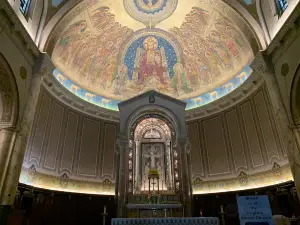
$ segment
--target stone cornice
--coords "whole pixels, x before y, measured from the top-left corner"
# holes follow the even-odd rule
[[[44,76],[43,85],[55,98],[62,102],[66,105],[74,109],[75,110],[91,116],[97,118],[98,118],[109,121],[115,122],[119,122],[119,112],[117,112],[105,109],[92,104],[81,99],[66,89],[51,75],[47,76]]]
[[[300,125],[292,124],[294,125],[290,125],[290,129],[296,131],[300,131]]]
[[[98,3],[98,0],[91,0],[86,2],[82,1],[78,3],[72,8],[70,8],[69,12],[61,18],[61,19],[51,31],[47,31],[47,33],[49,33],[47,37],[43,37],[43,42],[45,42],[46,43],[42,43],[41,48],[43,48],[43,50],[48,52],[52,52],[53,49],[48,48],[50,47],[49,43],[56,43],[62,33],[66,28],[70,22],[71,21],[83,11],[97,3]]]
[[[186,111],[185,115],[186,117],[186,121],[191,121],[212,115],[218,113],[231,107],[242,101],[247,98],[256,90],[261,87],[264,83],[265,82],[262,76],[258,72],[254,71],[251,75],[242,85],[232,92],[221,98],[207,105],[194,109]]]
[[[136,101],[142,97],[146,96],[147,97],[152,96],[150,95],[161,97],[159,98],[165,99],[169,101],[171,101],[177,104],[179,104],[185,107],[186,106],[186,102],[179,100],[164,94],[156,91],[157,90],[152,90],[148,91],[139,95],[133,97],[118,104],[121,106]]]
[[[33,65],[35,60],[39,55],[40,52],[39,52],[38,48],[17,16],[8,1],[3,0],[5,1],[0,1],[0,26],[17,46],[22,54],[26,57],[29,62]]]
[[[258,72],[254,71],[251,75],[245,82],[245,83],[235,90],[227,95],[207,105],[194,109],[186,111],[185,115],[186,117],[186,121],[190,121],[211,115],[219,112],[231,107],[240,102],[248,97],[264,83],[262,76]],[[66,89],[51,75],[47,76],[44,76],[43,85],[50,93],[60,101],[77,111],[90,115],[90,116],[114,122],[119,122],[120,117],[119,112],[108,110],[94,105],[81,99],[70,92]]]
[[[265,52],[261,52],[263,51],[259,52],[258,53],[255,57],[250,66],[252,69],[260,74],[273,73],[273,67],[269,60],[268,56],[265,55]]]
[[[41,53],[40,57],[39,57],[34,66],[33,70],[33,74],[39,74],[43,76],[44,78],[48,77],[52,77],[53,76],[52,74],[55,68],[54,63],[53,65],[52,61],[47,53]]]

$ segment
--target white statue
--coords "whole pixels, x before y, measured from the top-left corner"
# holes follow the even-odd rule
[[[158,148],[160,148],[156,146],[155,148],[153,145],[148,147],[148,153],[150,154],[145,154],[145,156],[150,158],[150,167],[151,169],[155,169],[156,167],[156,159],[158,159],[162,157],[162,155],[158,153]]]

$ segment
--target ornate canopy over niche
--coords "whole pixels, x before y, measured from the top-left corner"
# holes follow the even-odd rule
[[[205,1],[191,0],[183,5],[174,0],[156,0],[146,1],[142,0],[130,1],[123,0],[111,1],[86,0],[82,2],[67,14],[58,25],[48,41],[47,52],[52,53],[52,59],[57,68],[54,72],[54,76],[68,89],[79,97],[96,105],[113,110],[118,110],[118,103],[152,89],[185,101],[187,105],[187,110],[207,104],[231,92],[246,80],[250,75],[252,71],[247,65],[252,61],[254,55],[259,48],[254,34],[245,21],[235,11],[222,1]]]
[[[132,203],[130,200],[132,196],[150,195],[171,194],[178,196],[181,203],[187,205],[187,213],[190,209],[189,207],[191,200],[192,192],[190,171],[188,167],[188,152],[186,148],[188,140],[184,114],[186,105],[185,103],[154,91],[149,91],[119,104],[120,114],[120,133],[118,143],[119,147],[117,155],[117,160],[121,163],[117,165],[116,174],[116,180],[118,185],[116,188],[116,194],[118,201],[118,217],[125,216],[124,212],[126,205]]]

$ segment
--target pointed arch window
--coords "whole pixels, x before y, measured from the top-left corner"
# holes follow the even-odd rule
[[[20,0],[20,11],[25,15],[27,15],[28,10],[31,2],[31,0]]]
[[[286,0],[276,0],[278,12],[278,15],[281,16],[287,8],[288,6],[288,1]]]

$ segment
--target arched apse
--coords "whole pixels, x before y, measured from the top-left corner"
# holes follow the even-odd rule
[[[299,2],[299,0],[289,0],[288,2],[288,6],[282,11],[277,5],[276,1],[272,0],[257,0],[257,9],[260,21],[265,33],[265,34],[269,40],[267,39],[268,40],[268,44],[274,39],[276,35],[291,15],[297,6]]]
[[[260,44],[261,50],[262,50],[266,49],[267,45],[266,40],[268,40],[265,35],[264,31],[264,27],[259,24],[253,17],[238,1],[234,0],[225,1],[227,2],[227,5],[228,4],[238,12],[246,21],[255,33],[255,34],[257,37],[258,41]],[[260,0],[257,0],[256,5],[257,3],[257,7]],[[260,15],[259,12],[258,14]]]
[[[45,51],[45,47],[47,46],[47,41],[52,31],[67,12],[68,12],[78,4],[83,1],[81,0],[71,0],[73,1],[68,1],[51,19],[44,28],[41,32],[40,37],[39,49],[42,51]],[[45,0],[47,7],[48,9],[48,2],[49,1]],[[45,18],[46,20],[46,16],[45,14]],[[44,22],[45,24],[45,21]]]
[[[75,1],[70,1],[65,4],[51,19],[47,24],[43,30],[40,39],[40,44],[39,46],[40,50],[45,52],[50,44],[49,41],[50,40],[52,35],[56,35],[51,33],[56,27],[61,20],[63,19],[67,12],[68,12],[76,6],[80,4],[84,0],[73,0]],[[233,0],[229,0],[227,1],[223,1],[227,4],[236,11],[237,11],[238,14],[242,16],[255,35],[257,39],[256,41],[260,46],[259,45],[260,50],[262,50],[266,48],[266,40],[265,36],[264,31],[260,25],[253,17],[238,1]]]
[[[16,83],[15,78],[9,64],[3,55],[0,52],[0,129],[2,128],[16,126],[18,120],[19,104],[18,95],[18,91]]]
[[[260,21],[261,26],[263,30],[265,38],[266,38],[266,42],[269,44],[271,41],[271,39],[268,29],[266,22],[265,17],[263,13],[262,5],[261,4],[261,0],[257,0],[256,4],[258,16]]]
[[[48,3],[48,1],[47,0],[43,0],[43,4],[41,16],[38,27],[37,34],[35,40],[35,42],[37,45],[38,46],[41,40],[43,29],[44,28],[47,15]]]
[[[291,111],[293,119],[295,125],[300,125],[300,64],[299,64],[295,74],[294,79],[292,84],[291,95],[290,99]]]

